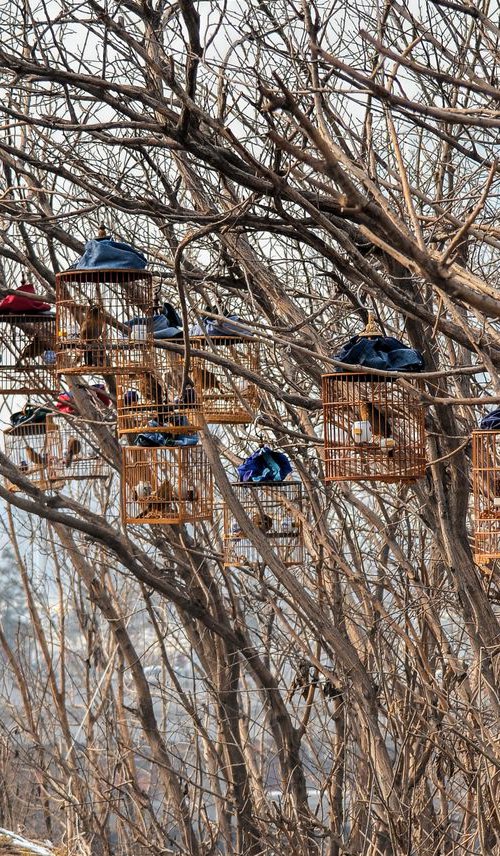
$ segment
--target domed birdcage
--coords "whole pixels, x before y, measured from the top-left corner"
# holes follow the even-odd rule
[[[52,468],[52,457],[54,453],[58,454],[59,443],[58,430],[53,419],[50,415],[46,415],[43,421],[21,423],[4,431],[4,453],[14,466],[18,468],[21,474],[40,490],[47,490],[61,487],[64,483],[63,479],[55,480]],[[6,478],[6,486],[12,492],[21,492],[23,489]]]
[[[182,355],[164,348],[155,348],[152,369],[139,373],[130,373],[117,376],[117,416],[118,434],[123,435],[131,435],[140,433],[148,429],[173,435],[194,433],[200,426],[203,419],[201,406],[191,379],[182,390],[183,360]]]
[[[303,504],[302,485],[300,481],[285,481],[279,482],[236,482],[232,486],[237,498],[251,521],[268,539],[269,545],[285,565],[290,566],[304,563],[303,514]],[[224,506],[224,525],[225,565],[234,567],[256,563],[261,560],[259,552],[238,522],[227,505]]]
[[[52,439],[52,445],[49,444],[49,475],[52,480],[81,481],[106,478],[112,473],[110,465],[103,455],[95,435],[88,425],[82,420],[71,416],[58,415],[52,418],[57,430]]]
[[[57,371],[66,374],[114,374],[133,370],[138,371],[150,369],[153,361],[153,327],[154,299],[152,274],[143,270],[94,269],[90,270],[69,270],[56,276]]]
[[[197,396],[206,422],[210,424],[249,424],[255,419],[255,410],[259,404],[259,395],[256,383],[246,378],[222,364],[217,363],[198,355],[191,356],[191,372]],[[260,344],[250,338],[212,335],[208,338],[201,336],[190,337],[190,344],[193,349],[213,354],[255,374],[260,372]]]
[[[57,391],[58,381],[55,369],[56,359],[55,349],[56,335],[56,325],[55,314],[43,313],[26,314],[0,314],[0,395],[18,394],[23,395],[52,395]]]
[[[483,565],[500,558],[500,430],[477,430],[472,432],[472,475],[474,506],[474,557],[477,564]]]
[[[213,512],[213,487],[212,472],[203,448],[199,445],[150,447],[128,446],[122,448],[122,519],[125,524],[150,524],[171,525],[211,519]]]

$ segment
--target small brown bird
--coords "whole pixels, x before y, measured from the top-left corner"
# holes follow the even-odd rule
[[[374,437],[387,440],[392,437],[392,428],[389,420],[383,411],[379,410],[373,402],[360,402],[359,407],[360,418],[364,421],[368,421],[371,425],[371,427]],[[387,452],[387,457],[394,458],[394,449],[390,448]]]
[[[46,454],[38,452],[30,446],[26,444],[25,449],[26,447],[27,456],[30,462],[38,466],[45,466],[48,459]]]
[[[257,528],[266,535],[273,527],[273,520],[268,514],[257,512],[252,516],[252,521]]]
[[[31,341],[25,346],[15,363],[15,368],[20,368],[22,365],[31,361],[42,355],[50,346],[47,341],[36,334]]]
[[[373,434],[377,436],[388,438],[392,436],[392,429],[389,421],[385,414],[374,405],[373,402],[360,402],[359,407],[359,412],[361,420],[370,422]]]
[[[171,515],[173,511],[173,504],[177,498],[172,486],[168,481],[164,481],[155,493],[151,495],[150,500],[144,511],[139,517],[159,518]]]
[[[70,438],[68,444],[66,453],[64,459],[64,465],[67,467],[71,466],[75,457],[79,455],[81,451],[81,442],[76,438]]]
[[[86,351],[84,359],[86,365],[97,365],[97,360],[95,352],[96,345],[102,340],[106,327],[106,323],[101,313],[101,308],[97,305],[93,305],[86,309],[85,317],[80,327],[79,338],[81,343],[88,344],[92,344],[93,348]]]
[[[201,385],[204,390],[214,390],[220,389],[220,381],[214,373],[208,369],[204,368],[200,373],[201,381]]]

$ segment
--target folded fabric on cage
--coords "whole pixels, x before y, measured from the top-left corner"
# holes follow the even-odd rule
[[[166,433],[152,431],[150,432],[144,432],[136,436],[134,445],[141,447],[153,447],[192,446],[198,444],[198,435],[194,434],[190,435],[174,435]]]
[[[66,391],[59,394],[55,405],[56,409],[60,412],[70,415],[75,413],[77,409],[74,399],[74,394],[70,391]],[[85,391],[95,394],[99,401],[107,407],[111,404],[111,400],[103,384],[94,384]]]
[[[148,319],[142,316],[137,316],[126,322],[127,326],[131,328],[139,326],[147,326],[152,325],[153,338],[157,339],[178,338],[182,338],[182,322],[175,308],[170,303],[165,303],[160,312]]]
[[[369,368],[390,371],[397,371],[420,372],[424,367],[424,359],[420,352],[406,345],[393,337],[377,336],[370,337],[360,336],[355,336],[348,341],[334,357],[337,360],[352,365],[359,365]],[[339,366],[335,371],[344,371]]]
[[[481,420],[480,425],[480,429],[485,430],[500,431],[500,406],[494,410],[486,414]]]
[[[68,269],[75,270],[110,269],[141,270],[147,266],[147,259],[142,253],[126,243],[113,241],[110,237],[92,239],[86,243],[83,255]]]
[[[8,295],[0,301],[0,314],[15,314],[38,313],[48,313],[51,309],[50,304],[17,294]],[[15,291],[30,294],[35,294],[35,288],[33,284],[29,283],[24,283]]]
[[[293,469],[287,456],[281,452],[273,450],[266,446],[260,448],[255,452],[241,465],[237,469],[240,482],[258,482],[269,481],[282,482]]]
[[[45,423],[48,415],[52,412],[50,409],[43,406],[26,404],[21,411],[11,414],[10,418],[10,422],[13,427],[15,427],[26,424],[41,424]]]
[[[202,319],[201,324],[195,324],[190,329],[190,337],[207,335],[211,337],[227,336],[230,337],[247,338],[253,335],[251,331],[237,326],[230,322],[240,322],[239,315],[227,315],[224,320],[218,320],[206,317]]]

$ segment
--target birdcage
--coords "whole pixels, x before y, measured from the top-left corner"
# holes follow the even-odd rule
[[[500,431],[477,430],[472,432],[472,474],[474,505],[474,559],[479,564],[486,564],[495,559],[500,559]]]
[[[75,417],[58,415],[53,420],[57,427],[57,431],[52,438],[52,443],[49,447],[49,475],[52,480],[81,481],[105,478],[109,476],[111,471],[110,465],[104,456],[94,433],[84,421]]]
[[[54,395],[58,387],[58,380],[55,369],[56,357],[55,353],[56,329],[55,314],[43,313],[27,313],[18,315],[12,314],[0,315],[0,395],[24,394]]]
[[[69,270],[56,276],[57,371],[67,374],[113,374],[135,370],[149,369],[152,363],[154,298],[151,274],[143,270],[97,270]]]
[[[151,447],[127,446],[122,448],[122,518],[126,524],[159,524],[170,525],[211,519],[213,511],[213,489],[212,472],[203,449],[200,445]]]
[[[303,504],[302,485],[300,481],[284,481],[282,482],[239,482],[232,485],[237,498],[250,520],[268,539],[269,545],[285,565],[290,566],[304,563],[303,516]],[[260,554],[227,505],[224,506],[224,526],[225,564],[233,567],[260,562]]]
[[[258,390],[255,383],[227,367],[199,356],[193,355],[191,361],[191,373],[194,383],[197,397],[207,423],[247,424],[253,422],[259,402]],[[218,336],[212,336],[208,339],[202,336],[190,338],[190,344],[194,349],[208,352],[235,364],[239,367],[255,374],[259,374],[260,358],[260,350],[259,343],[249,338]]]
[[[40,490],[47,490],[61,487],[64,483],[63,479],[58,480],[53,477],[52,466],[52,458],[55,449],[57,454],[59,440],[58,435],[58,430],[51,416],[47,416],[43,422],[29,422],[15,426],[4,431],[4,449],[5,455],[24,477]],[[6,479],[6,488],[12,492],[21,492],[23,488]]]
[[[399,380],[365,373],[336,373],[323,375],[324,440],[325,444],[325,481],[355,481],[412,482],[425,475],[426,460],[425,447],[424,411],[418,400],[418,384],[407,380],[403,385]]]
[[[119,434],[138,434],[147,429],[175,435],[194,433],[200,426],[203,418],[201,406],[191,381],[182,388],[183,378],[183,359],[180,354],[155,347],[153,367],[148,372],[130,373],[117,376],[117,422]]]

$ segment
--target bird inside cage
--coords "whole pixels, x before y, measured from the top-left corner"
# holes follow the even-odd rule
[[[40,357],[45,365],[52,365],[55,360],[55,355],[50,338],[46,335],[35,333],[30,341],[26,344],[16,360],[14,367],[18,369],[25,365],[30,363]]]
[[[79,339],[82,345],[89,345],[84,354],[84,363],[89,366],[94,366],[98,365],[98,361],[96,351],[104,337],[106,328],[106,322],[100,306],[94,304],[87,308],[84,319],[81,324],[79,334]]]
[[[252,516],[252,521],[254,524],[262,533],[267,534],[273,529],[274,523],[273,518],[269,514],[259,511]]]
[[[352,436],[355,443],[364,444],[375,444],[387,452],[389,457],[393,457],[395,444],[391,423],[387,415],[371,401],[360,401],[357,407],[360,420],[353,423],[351,431]]]
[[[64,466],[68,468],[73,464],[80,454],[82,450],[82,445],[79,439],[75,437],[71,437],[68,442],[63,458]]]

